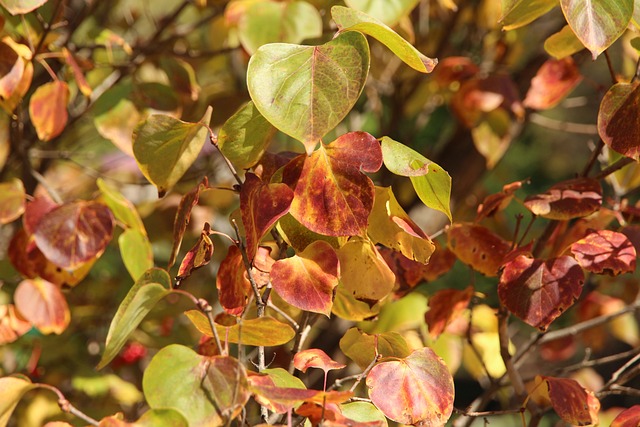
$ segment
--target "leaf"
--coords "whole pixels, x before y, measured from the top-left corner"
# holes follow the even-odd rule
[[[406,358],[381,362],[370,371],[366,379],[369,395],[374,405],[392,420],[403,424],[433,426],[442,426],[448,420],[453,410],[454,388],[453,379],[442,359],[437,356],[430,348],[423,348],[414,351]]]
[[[545,402],[550,403],[553,408],[563,421],[573,425],[598,425],[598,413],[600,409],[600,402],[595,396],[593,392],[584,388],[575,380],[567,378],[557,378],[537,375],[535,379],[535,389],[532,394],[532,398]]]
[[[117,416],[112,416],[104,418],[100,421],[98,427],[188,427],[189,424],[186,418],[179,412],[173,409],[168,409],[151,409],[147,411],[136,421],[132,423],[129,423],[122,420]]]
[[[361,235],[366,228],[369,215],[373,206],[374,192],[373,182],[362,172],[376,172],[383,162],[380,147],[374,136],[364,132],[351,132],[341,136],[329,144],[322,144],[320,148],[308,157],[301,155],[286,166],[283,173],[283,181],[294,187],[294,198],[289,211],[293,217],[310,230],[317,233],[332,236],[344,236]]]
[[[138,229],[128,228],[119,236],[118,241],[122,259],[127,270],[134,281],[138,279],[144,272],[154,267],[152,248],[148,238],[143,232]]]
[[[340,406],[343,415],[348,419],[360,422],[365,422],[369,423],[373,422],[377,422],[379,427],[387,427],[388,423],[386,417],[372,404],[368,402],[356,402],[346,403]]]
[[[632,18],[634,6],[634,0],[592,0],[588,1],[578,0],[561,0],[560,4],[568,24],[587,49],[591,51],[594,59],[622,35]]]
[[[97,258],[102,254],[112,237],[114,225],[114,218],[110,209],[103,204],[92,201],[79,201],[61,205],[50,211],[38,223],[34,234],[36,244],[48,260],[63,268],[73,269],[88,261]]]
[[[377,412],[378,417],[368,421],[361,422],[347,418],[342,414],[341,407],[335,403],[325,403],[321,404],[317,403],[305,402],[295,410],[296,414],[300,415],[307,418],[311,425],[322,425],[328,427],[348,426],[353,427],[381,427],[387,425],[386,420],[382,414],[373,405],[368,404],[373,411]]]
[[[432,339],[437,339],[444,331],[447,325],[457,318],[462,315],[463,311],[467,309],[474,292],[473,286],[469,286],[462,291],[454,289],[444,289],[435,293],[429,300],[429,310],[425,315],[425,321],[429,329],[429,334]]]
[[[207,126],[211,117],[212,110],[210,106],[201,120],[196,123],[183,122],[168,115],[154,114],[136,127],[133,133],[133,152],[139,167],[146,178],[158,188],[160,198],[174,186],[196,159],[203,146],[208,134]]]
[[[532,22],[548,12],[557,5],[557,0],[502,0],[502,4],[503,14],[499,21],[503,24],[503,30],[507,31],[519,28]]]
[[[531,85],[523,102],[523,106],[535,109],[546,109],[554,107],[572,91],[582,80],[582,76],[571,56],[560,60],[549,59],[545,62],[538,71],[535,77],[531,80]]]
[[[303,350],[296,353],[293,359],[293,363],[295,368],[305,373],[309,367],[322,369],[326,373],[331,370],[341,369],[347,366],[333,360],[323,351],[319,349],[306,349],[308,350]]]
[[[486,164],[488,169],[492,169],[502,158],[510,146],[514,132],[514,128],[509,113],[505,109],[499,108],[494,110],[487,112],[476,126],[471,129],[472,136],[474,144],[479,153],[486,159]]]
[[[260,241],[274,224],[289,211],[294,195],[293,191],[284,183],[265,183],[253,173],[247,173],[240,192],[240,208],[246,235],[246,245],[247,255],[250,261],[254,259]]]
[[[640,142],[636,136],[640,128],[640,82],[630,83],[619,83],[612,86],[603,97],[598,114],[598,132],[604,143],[613,150],[637,161],[640,160]]]
[[[368,0],[346,0],[345,3],[350,7],[365,13],[373,18],[383,22],[387,25],[394,26],[403,16],[407,16],[414,8],[418,4],[419,0],[387,0],[383,2],[379,2]]]
[[[106,340],[104,352],[96,369],[103,369],[120,351],[127,339],[158,301],[170,293],[171,279],[166,271],[155,268],[144,273],[131,288],[112,319]]]
[[[190,101],[197,101],[200,90],[200,86],[198,85],[194,69],[189,63],[179,58],[172,56],[161,56],[159,59],[159,66],[167,75],[171,79],[170,83],[173,88]]]
[[[67,64],[71,70],[74,78],[78,87],[83,95],[90,97],[92,93],[92,89],[86,80],[82,71],[75,59],[72,53],[65,47],[63,47],[62,52],[65,60]]]
[[[571,245],[571,251],[574,256],[582,268],[596,274],[606,274],[614,276],[624,273],[631,273],[635,271],[636,261],[637,255],[636,250],[631,242],[624,234],[608,230],[598,230],[591,233],[585,237]]]
[[[218,146],[225,157],[238,169],[247,169],[254,166],[262,157],[276,132],[276,128],[263,117],[255,106],[253,102],[249,101],[223,124],[218,134]]]
[[[438,62],[437,59],[431,59],[422,54],[403,38],[382,22],[364,13],[354,9],[340,6],[333,6],[331,9],[331,15],[341,33],[349,31],[357,31],[375,38],[389,48],[395,55],[412,68],[423,73],[431,73]]]
[[[292,257],[276,261],[272,268],[270,276],[274,290],[283,300],[297,308],[307,311],[324,314],[329,318],[331,311],[334,289],[338,284],[338,279],[340,275],[340,264],[335,251],[329,244],[323,241],[316,241],[308,246],[301,252]]]
[[[279,43],[266,45],[260,48],[250,59],[247,72],[249,93],[256,107],[265,118],[281,131],[302,142],[305,146],[307,154],[311,154],[322,137],[339,123],[351,109],[359,97],[367,77],[369,65],[369,51],[366,38],[358,32],[347,32],[320,46],[304,46]]]
[[[580,295],[585,281],[584,273],[576,261],[571,257],[567,256],[546,260],[534,259],[521,255],[505,264],[498,286],[498,295],[503,305],[526,323],[543,331],[568,308],[572,306]]]
[[[131,85],[118,85],[108,90],[101,96],[97,100],[94,106],[94,124],[99,134],[104,138],[110,141],[125,154],[134,157],[132,145],[132,135],[134,130],[140,121],[146,118],[147,114],[139,111],[135,104],[130,100],[132,89]]]
[[[451,226],[447,233],[448,243],[448,247],[456,256],[462,262],[469,265],[475,270],[487,276],[492,277],[497,276],[498,271],[510,249],[510,244],[495,234],[485,227],[476,224],[464,223],[459,223]]]
[[[452,220],[450,208],[451,178],[447,172],[438,165],[412,149],[388,137],[382,137],[382,154],[385,166],[394,174],[409,177],[418,196],[426,206],[440,211],[446,214],[450,221]]]
[[[7,36],[0,41],[0,66],[4,75],[0,75],[0,105],[7,113],[12,114],[16,107],[20,104],[30,88],[32,80],[34,67],[31,61],[32,54],[29,48],[25,45],[14,42],[11,38]]]
[[[250,282],[247,277],[244,263],[241,251],[235,246],[230,246],[226,256],[221,262],[216,277],[216,286],[218,290],[220,303],[223,308],[228,314],[235,315],[240,315],[244,310],[247,304],[248,298],[252,291]]]
[[[346,238],[342,237],[325,236],[320,234],[315,233],[302,225],[290,214],[285,214],[278,222],[276,226],[278,231],[289,246],[291,246],[295,251],[300,252],[306,248],[310,244],[318,240],[322,240],[330,244],[335,249],[339,248],[342,240],[346,241]]]
[[[45,4],[49,0],[0,0],[0,3],[11,15],[26,14],[36,9]]]
[[[0,305],[0,345],[2,345],[13,342],[32,329],[32,325],[17,312],[15,306],[12,304]]]
[[[143,376],[143,392],[151,409],[163,409],[168,408],[176,410],[189,420],[189,426],[221,426],[228,420],[235,418],[249,398],[245,368],[236,359],[226,356],[218,356],[208,357],[199,355],[189,348],[174,343],[161,349],[152,359]]]
[[[24,213],[25,209],[26,195],[24,186],[21,180],[15,178],[10,181],[0,183],[0,224],[7,224],[18,218]]]
[[[521,188],[525,181],[517,181],[512,183],[504,185],[501,192],[492,194],[486,197],[478,207],[477,211],[476,222],[478,222],[485,218],[490,217],[503,210],[507,207],[512,200],[516,191]]]
[[[70,312],[65,298],[58,286],[42,279],[29,279],[21,281],[14,293],[14,300],[16,309],[25,319],[33,324],[41,333],[46,334],[54,333],[58,335],[65,331],[70,322]]]
[[[296,384],[295,386],[285,387],[276,385],[274,380],[271,376],[263,375],[252,375],[248,377],[250,390],[257,402],[261,405],[267,407],[272,411],[278,413],[285,413],[298,406],[306,400],[309,400],[319,395],[325,395],[320,391],[301,388]]]
[[[243,320],[239,323],[232,326],[224,326],[216,324],[216,329],[220,337],[224,337],[224,340],[229,343],[236,343],[248,346],[261,346],[270,347],[282,345],[287,343],[295,336],[295,332],[290,325],[279,321],[269,316]],[[207,317],[199,311],[195,310],[191,310],[184,313],[200,332],[208,336],[213,337],[213,333]]]
[[[176,278],[175,288],[179,287],[184,280],[191,275],[191,272],[206,265],[210,262],[214,250],[214,246],[209,236],[211,232],[211,228],[209,223],[205,222],[203,229],[199,238],[195,245],[187,252],[180,265]]]
[[[610,427],[636,427],[640,422],[640,405],[635,405],[631,407],[622,411],[613,421]]]
[[[138,212],[132,202],[127,199],[116,189],[106,183],[102,178],[98,178],[96,182],[98,187],[101,191],[103,200],[112,212],[115,217],[115,219],[130,228],[138,230],[144,234],[146,234],[146,230]]]
[[[447,90],[458,89],[460,83],[473,77],[479,72],[479,67],[470,58],[462,56],[452,56],[441,59],[431,77],[443,89]]]
[[[37,388],[37,385],[31,383],[31,382],[28,378],[21,376],[9,376],[0,378],[0,394],[3,398],[0,401],[0,426],[6,426],[10,419],[12,413],[15,408],[24,395],[24,394],[33,389]]]
[[[553,34],[546,39],[544,43],[544,48],[547,53],[558,60],[565,58],[578,52],[584,49],[584,45],[582,43],[577,37],[569,25],[565,25],[559,32]]]
[[[567,220],[590,215],[600,208],[602,201],[602,189],[599,181],[589,178],[578,178],[570,180],[564,181],[554,185],[544,193],[527,197],[524,202],[525,207],[530,210],[533,214],[549,219],[558,220]]]
[[[67,106],[69,102],[69,93],[68,84],[59,80],[43,84],[37,88],[31,97],[29,103],[29,113],[32,123],[36,130],[39,139],[43,141],[48,141],[59,135],[65,128],[68,119]]]
[[[386,263],[372,242],[356,238],[351,240],[337,251],[340,264],[340,286],[355,299],[365,302],[371,306],[388,295],[392,290],[395,283],[395,276]]]
[[[403,336],[397,332],[392,331],[379,334],[368,334],[363,332],[356,328],[350,328],[339,341],[340,348],[344,354],[355,362],[360,368],[364,370],[373,362],[377,355],[384,357],[403,358],[408,356],[411,352],[407,343]]]
[[[317,9],[305,1],[297,1],[282,3],[269,0],[251,3],[243,13],[238,24],[238,36],[240,41],[249,54],[254,54],[258,48],[266,44],[279,42],[299,44],[306,39],[319,38],[322,34],[322,19]]]
[[[371,305],[372,301],[361,301],[355,298],[353,294],[343,286],[339,285],[336,290],[333,302],[332,311],[333,314],[345,320],[357,321],[370,320],[376,317],[379,312],[385,300],[376,302]]]

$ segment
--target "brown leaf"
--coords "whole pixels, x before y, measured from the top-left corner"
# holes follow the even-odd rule
[[[509,184],[506,184],[501,192],[489,195],[483,201],[478,207],[477,211],[476,222],[478,222],[485,218],[490,217],[503,210],[507,207],[513,198],[515,191],[521,188],[525,181],[517,181]]]
[[[226,312],[233,315],[238,315],[243,312],[247,304],[249,295],[251,295],[251,285],[247,277],[242,255],[239,248],[235,246],[230,246],[226,257],[221,261],[216,278],[216,286],[218,290],[220,303]]]
[[[637,161],[640,159],[640,140],[637,136],[640,132],[640,82],[633,83],[619,83],[611,87],[602,100],[598,115],[598,132],[604,143],[613,150]]]
[[[525,199],[524,204],[530,211],[536,215],[549,219],[558,220],[567,220],[586,216],[598,210],[602,203],[602,188],[598,180],[588,178],[578,178],[570,180],[564,181],[554,185],[544,193],[530,196]]]
[[[591,390],[584,389],[576,380],[565,378],[558,378],[543,376],[536,376],[535,382],[537,386],[531,398],[544,403],[550,403],[561,419],[570,424],[584,426],[598,424],[598,413],[600,409],[600,403]]]
[[[209,236],[211,232],[211,226],[206,221],[198,241],[196,243],[187,253],[181,263],[176,278],[175,287],[179,287],[183,280],[190,276],[193,270],[203,267],[209,263],[213,254],[214,246]]]

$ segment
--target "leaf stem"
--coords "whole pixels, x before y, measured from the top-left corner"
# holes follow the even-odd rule
[[[613,86],[614,85],[618,83],[618,80],[609,54],[607,50],[605,50],[604,53],[611,78]]]
[[[362,373],[357,376],[356,380],[352,385],[349,390],[349,391],[354,392],[354,391],[362,380],[365,378],[381,357],[381,355],[377,353],[376,349],[376,354],[372,361],[371,362]]]
[[[604,143],[601,137],[598,141],[597,145],[593,151],[589,160],[582,172],[580,176],[583,177],[587,177],[601,153],[604,147]]]
[[[218,334],[213,316],[213,309],[211,305],[204,299],[195,297],[194,295],[189,292],[182,289],[177,289],[173,288],[175,289],[171,289],[171,293],[174,293],[185,296],[191,300],[194,304],[198,310],[205,314],[209,322],[212,332],[219,354],[224,354],[223,348]]]
[[[207,124],[202,124],[208,129],[209,133],[209,138],[211,143],[216,149],[222,157],[230,171],[239,185],[242,186],[243,182],[232,164],[226,156],[222,152],[218,144],[217,139],[211,128]]]

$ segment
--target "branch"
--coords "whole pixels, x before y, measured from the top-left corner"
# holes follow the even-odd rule
[[[87,415],[75,407],[69,402],[61,391],[57,388],[51,385],[47,384],[33,384],[38,387],[49,390],[53,392],[57,395],[58,399],[58,404],[60,408],[63,412],[71,414],[79,418],[93,426],[99,426],[100,422],[96,420]]]
[[[636,161],[632,158],[626,157],[622,157],[611,165],[603,170],[592,178],[599,180],[603,179],[615,172],[621,169],[625,166]]]

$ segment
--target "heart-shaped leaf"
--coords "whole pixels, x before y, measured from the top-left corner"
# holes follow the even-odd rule
[[[476,224],[466,223],[459,223],[450,227],[447,233],[448,243],[448,248],[464,263],[469,265],[475,270],[489,277],[497,276],[498,271],[510,249],[510,244],[506,241],[492,232],[488,228]]]
[[[251,293],[251,285],[247,277],[244,263],[240,249],[235,246],[230,246],[227,253],[226,257],[221,261],[216,278],[216,286],[218,290],[220,303],[225,311],[229,314],[238,315],[242,313],[247,304],[248,298]]]
[[[593,392],[582,387],[576,380],[567,378],[558,378],[538,375],[535,379],[534,391],[531,396],[533,400],[543,403],[550,404],[562,420],[572,425],[577,425],[582,426],[598,424],[598,414],[600,410],[600,402],[595,396]]]
[[[324,144],[310,156],[299,156],[286,166],[283,173],[283,181],[294,187],[294,198],[290,208],[290,214],[311,231],[330,236],[345,236],[360,235],[364,233],[374,201],[374,183],[362,172],[375,172],[380,168],[382,161],[380,146],[374,137],[364,132],[352,132],[341,136],[330,144]]]
[[[29,113],[32,123],[36,130],[39,139],[43,141],[48,141],[59,135],[64,129],[67,123],[68,116],[67,107],[69,100],[69,89],[67,83],[57,80],[38,87],[31,97],[29,103]]]
[[[402,358],[407,357],[411,352],[407,343],[403,336],[397,332],[393,331],[370,335],[363,332],[356,328],[350,328],[341,339],[339,344],[341,349],[344,354],[358,364],[359,367],[364,370],[372,363],[376,356]]]
[[[309,367],[322,369],[326,373],[331,370],[341,369],[347,366],[333,360],[323,351],[319,349],[306,349],[295,354],[293,361],[295,368],[305,373]]]
[[[587,49],[591,51],[594,59],[620,37],[626,29],[632,18],[634,7],[634,0],[561,0],[560,4],[568,24]]]
[[[451,178],[447,172],[438,165],[414,150],[388,137],[382,137],[382,153],[385,166],[394,174],[410,177],[414,188],[419,197],[426,206],[444,212],[451,221],[450,201],[451,187]]]
[[[3,398],[0,401],[0,425],[5,426],[7,425],[11,417],[13,411],[25,393],[33,389],[37,388],[37,386],[31,383],[28,378],[20,376],[9,376],[7,377],[0,378],[0,394]]]
[[[531,86],[523,102],[523,106],[535,109],[546,109],[554,107],[572,91],[582,80],[582,76],[571,56],[560,60],[551,59],[546,61],[540,68],[531,82]]]
[[[624,234],[608,230],[599,230],[591,233],[571,245],[571,251],[582,268],[597,274],[607,274],[614,276],[624,273],[629,273],[635,271],[636,261],[637,256],[635,248],[631,242]]]
[[[531,212],[542,217],[555,220],[567,220],[586,216],[592,214],[600,208],[602,201],[602,188],[598,180],[587,178],[577,178],[570,180],[564,181],[554,185],[544,193],[536,195],[529,196],[525,199],[524,204]]]
[[[321,138],[341,121],[351,109],[359,97],[367,77],[369,66],[369,48],[365,37],[359,32],[349,32],[340,35],[326,44],[319,46],[304,46],[280,43],[266,45],[260,48],[252,57],[248,66],[248,89],[255,106],[266,119],[280,130],[304,143],[308,155],[314,150]]]
[[[433,70],[437,63],[437,59],[431,59],[422,54],[409,43],[394,31],[382,22],[364,13],[357,10],[340,6],[332,6],[331,11],[332,17],[338,26],[339,32],[353,31],[357,31],[375,38],[386,46],[399,58],[412,68],[423,73],[429,73]]]
[[[104,368],[120,351],[130,334],[135,330],[138,325],[151,310],[157,302],[170,293],[171,279],[166,271],[154,268],[142,275],[132,287],[119,307],[113,318],[107,335],[104,352],[97,369]]]
[[[461,315],[464,310],[467,309],[473,295],[474,290],[472,286],[468,286],[465,290],[446,289],[436,292],[433,296],[429,298],[429,310],[425,314],[425,321],[429,329],[429,333],[432,339],[437,339],[444,330],[448,324]]]
[[[640,127],[640,87],[640,82],[633,83],[619,83],[611,87],[602,99],[598,115],[598,133],[607,146],[619,153],[638,161],[640,157],[640,141],[637,137]]]
[[[199,122],[195,123],[184,122],[167,115],[157,114],[152,115],[146,120],[138,125],[133,132],[133,152],[139,167],[146,178],[158,188],[160,198],[174,186],[196,159],[206,140],[208,133],[207,127],[211,117],[212,110],[209,106],[204,116]]]
[[[23,317],[34,325],[38,330],[44,334],[54,333],[58,335],[65,331],[70,321],[70,312],[65,298],[58,286],[42,279],[28,279],[22,281],[18,286],[14,294],[14,300],[16,309]]]
[[[393,26],[403,17],[408,15],[418,3],[420,0],[387,0],[383,2],[380,2],[368,0],[346,0],[345,3],[350,7],[359,10],[376,19],[385,23],[386,25]]]
[[[18,218],[24,213],[26,197],[24,186],[21,180],[17,179],[14,179],[9,182],[0,183],[0,224],[6,224],[11,222]]]
[[[79,201],[61,205],[50,211],[38,223],[34,234],[36,244],[48,260],[63,268],[73,269],[88,261],[97,258],[102,254],[112,237],[114,225],[114,218],[110,209],[103,204],[96,202]]]
[[[499,21],[503,24],[503,30],[507,31],[515,29],[526,25],[537,19],[551,10],[557,5],[557,0],[502,0],[502,6],[503,14]]]
[[[142,274],[154,266],[152,249],[148,236],[138,229],[126,229],[118,238],[118,242],[123,262],[127,270],[134,281],[138,279]]]
[[[535,259],[522,255],[505,264],[498,287],[498,295],[503,305],[526,323],[543,331],[568,308],[572,306],[580,295],[585,280],[583,272],[578,263],[571,257],[567,256],[546,260]]]
[[[335,251],[329,244],[323,241],[316,241],[305,248],[305,250],[289,258],[276,261],[272,268],[270,277],[274,289],[283,300],[292,305],[303,310],[330,315],[331,311],[334,288],[338,285],[338,279],[340,275],[340,264]]]
[[[443,360],[429,348],[423,348],[414,351],[408,357],[398,360],[383,361],[372,368],[366,379],[366,384],[369,389],[369,395],[374,405],[384,413],[390,419],[399,423],[412,425],[441,426],[448,420],[453,410],[454,390],[453,378]]]

